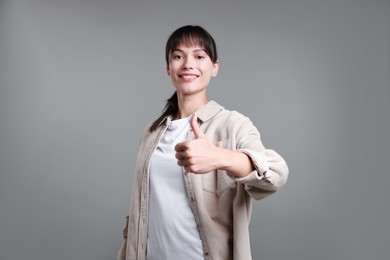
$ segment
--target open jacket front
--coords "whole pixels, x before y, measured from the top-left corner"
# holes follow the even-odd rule
[[[259,200],[274,193],[285,184],[288,174],[288,167],[282,157],[273,150],[265,149],[261,141],[259,132],[249,119],[236,111],[228,111],[214,101],[210,101],[196,112],[200,129],[213,144],[220,147],[243,152],[250,157],[256,169],[247,176],[242,178],[235,178],[225,171],[219,170],[203,174],[196,174],[190,173],[183,176],[191,206],[202,242],[205,259],[222,260],[251,260],[251,256],[248,227],[251,213],[251,198]],[[167,122],[172,119],[168,118],[156,131],[149,133],[150,124],[146,129],[140,143],[134,180],[129,213],[124,230],[124,239],[118,254],[118,260],[146,260],[147,242],[149,179],[149,163],[151,156],[159,141],[160,137],[167,127]],[[189,130],[188,135],[189,140],[194,138],[193,132]]]

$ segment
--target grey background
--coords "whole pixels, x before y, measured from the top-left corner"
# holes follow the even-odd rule
[[[219,75],[209,87],[209,96],[230,109],[239,111],[249,116],[261,132],[264,144],[282,154],[290,168],[290,177],[286,186],[277,194],[254,204],[250,228],[253,258],[272,260],[388,259],[390,235],[389,175],[390,171],[390,88],[389,83],[390,61],[390,1],[328,0],[197,1],[63,0],[1,0],[0,5],[0,260],[85,259],[114,259],[121,240],[121,229],[128,209],[132,177],[139,138],[146,123],[158,116],[173,89],[165,72],[164,47],[166,39],[174,29],[187,24],[198,24],[205,27],[214,37],[219,48],[221,66]]]

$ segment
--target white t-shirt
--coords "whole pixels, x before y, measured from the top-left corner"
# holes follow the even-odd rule
[[[178,166],[175,156],[175,144],[187,140],[187,135],[190,125],[190,117],[168,122],[168,129],[163,133],[159,143],[151,158],[149,176],[150,174],[148,235],[147,248],[147,260],[184,260],[182,259],[200,260],[204,260],[202,245],[197,227],[187,194],[184,180],[182,167]]]

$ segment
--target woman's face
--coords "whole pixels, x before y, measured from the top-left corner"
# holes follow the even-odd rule
[[[211,78],[217,76],[219,62],[213,63],[208,55],[203,48],[197,46],[189,47],[181,45],[171,53],[168,66],[167,71],[176,90],[179,95],[192,95],[201,93],[205,95],[207,87]]]

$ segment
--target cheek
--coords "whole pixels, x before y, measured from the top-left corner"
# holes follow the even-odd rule
[[[176,72],[174,71],[177,71],[177,64],[173,63],[170,63],[168,68],[167,71],[168,75],[172,75]]]
[[[180,67],[176,64],[171,64],[169,69],[168,72],[169,74],[167,75],[173,75],[178,72]]]
[[[207,64],[206,66],[206,63],[204,67],[203,65],[203,69],[206,73],[207,70],[207,74],[212,74],[214,72],[214,68],[213,64]]]
[[[214,71],[212,67],[208,67],[204,70],[204,74],[209,76],[213,75]]]

